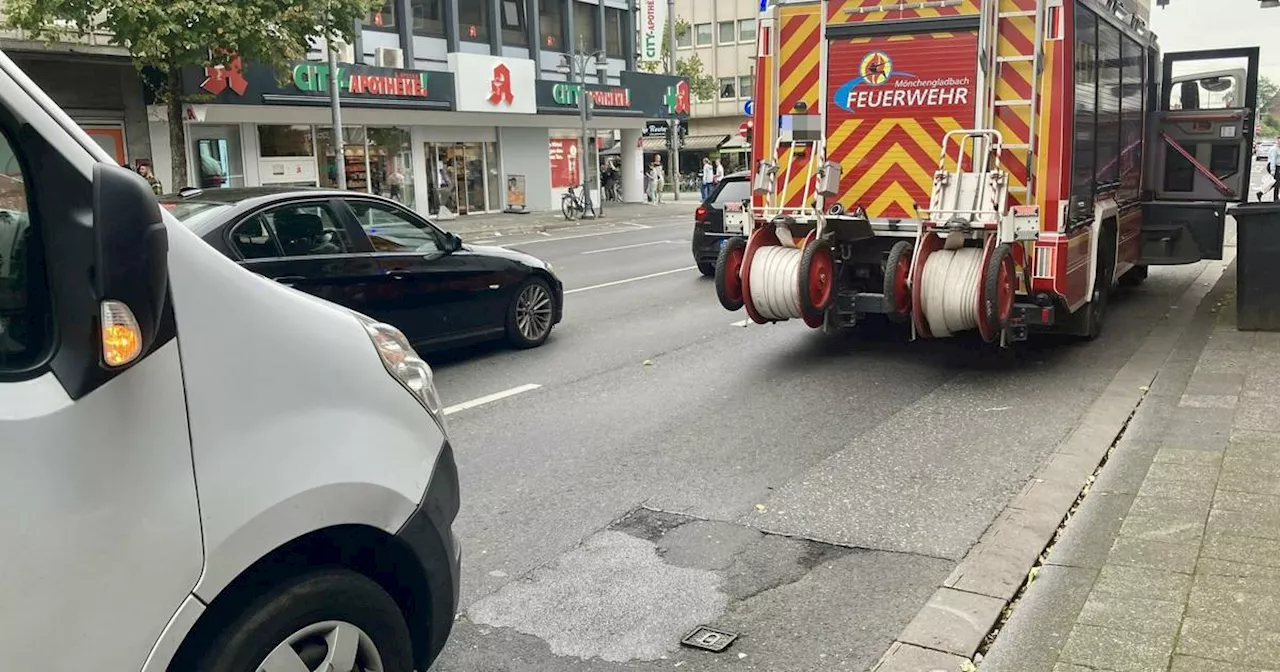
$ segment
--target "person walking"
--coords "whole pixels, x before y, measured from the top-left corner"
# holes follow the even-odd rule
[[[1280,201],[1280,137],[1277,137],[1269,152],[1268,156],[1267,171],[1271,176],[1273,181],[1272,192],[1273,201]]]
[[[655,156],[654,160],[650,167],[651,187],[654,196],[653,201],[654,205],[663,203],[663,194],[665,179],[665,173],[660,158]]]
[[[708,157],[704,157],[702,164],[702,172],[701,197],[703,202],[709,200],[715,180],[715,171],[712,165],[712,160]]]
[[[163,186],[157,177],[153,174],[148,165],[144,164],[140,164],[137,168],[137,173],[147,180],[152,189],[153,193],[157,196],[163,194]]]
[[[714,184],[719,184],[725,178],[725,168],[723,164],[724,159],[721,157],[713,160],[714,170]]]

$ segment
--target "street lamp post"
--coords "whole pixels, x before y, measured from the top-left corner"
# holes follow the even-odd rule
[[[580,141],[581,145],[579,170],[584,206],[583,218],[588,219],[597,217],[597,211],[591,200],[590,190],[586,182],[588,161],[590,153],[588,146],[588,122],[591,112],[591,100],[586,87],[586,77],[591,65],[601,68],[607,64],[605,53],[601,49],[591,53],[585,52],[585,41],[580,37],[579,50],[571,54],[562,54],[559,71],[567,74],[571,82],[576,84],[580,121]],[[603,208],[599,214],[603,214]]]
[[[332,125],[332,145],[335,153],[336,185],[339,190],[347,189],[345,169],[345,152],[342,125],[337,50],[334,43],[336,33],[331,30],[326,41],[326,50],[328,54],[328,83],[330,98]]]
[[[668,132],[670,152],[668,171],[670,180],[673,186],[673,201],[679,201],[680,190],[679,153],[679,129],[680,119],[673,114],[668,125]],[[668,48],[669,52],[668,75],[677,76],[677,48],[675,0],[668,0]]]

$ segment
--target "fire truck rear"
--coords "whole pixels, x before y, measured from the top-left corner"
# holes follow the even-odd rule
[[[976,330],[986,342],[1006,347],[1039,328],[1093,338],[1100,332],[1113,286],[1141,282],[1152,264],[1182,264],[1221,258],[1227,204],[1247,201],[1260,51],[1251,48],[1161,55],[1147,24],[1147,0],[779,0],[760,15],[754,95],[752,202],[742,218],[728,223],[715,275],[719,300],[728,310],[744,309],[756,324],[799,319],[814,328],[836,329],[879,318],[907,324],[916,338],[939,338]],[[1226,60],[1233,68],[1174,76],[1188,63]]]

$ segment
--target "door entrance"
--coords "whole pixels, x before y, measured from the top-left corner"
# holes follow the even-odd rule
[[[428,174],[432,177],[432,188],[429,195],[429,213],[437,217],[443,213],[462,215],[490,212],[499,209],[500,201],[490,193],[497,188],[496,144],[488,142],[464,142],[460,143],[427,143]]]

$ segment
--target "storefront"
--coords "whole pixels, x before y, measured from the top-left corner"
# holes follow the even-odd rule
[[[338,70],[344,121],[341,157],[335,152],[330,119],[327,64],[312,62],[294,63],[287,81],[280,84],[273,68],[257,65],[188,70],[183,73],[189,185],[210,188],[271,185],[336,187],[340,170],[345,175],[347,188],[392,197],[428,216],[442,218],[511,209],[548,210],[556,208],[567,183],[579,183],[580,129],[576,115],[577,86],[538,80],[532,60],[454,53],[449,55],[448,71],[398,70],[346,64]],[[678,100],[677,79],[623,72],[624,86],[589,90],[597,103],[596,116],[589,124],[589,137],[633,132],[637,140],[647,114],[662,114],[663,99]],[[159,176],[171,175],[167,125],[160,108],[152,108],[150,132]],[[594,186],[598,164],[598,143],[590,142],[586,178]],[[646,107],[640,105],[628,76],[637,75],[649,99]]]

